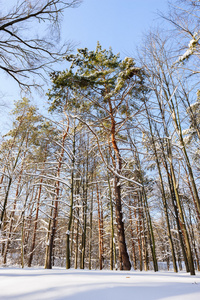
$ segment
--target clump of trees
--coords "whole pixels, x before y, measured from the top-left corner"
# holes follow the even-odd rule
[[[174,273],[185,268],[191,275],[195,275],[195,270],[200,270],[200,239],[199,160],[199,108],[198,67],[195,63],[199,57],[198,1],[182,1],[175,14],[171,5],[170,15],[165,17],[172,25],[176,39],[157,32],[150,32],[136,62],[133,58],[122,59],[111,50],[104,50],[98,42],[96,50],[78,49],[77,54],[66,55],[64,59],[68,61],[69,69],[62,71],[55,71],[51,73],[52,88],[48,91],[49,103],[49,118],[43,117],[27,98],[17,101],[13,113],[15,120],[12,128],[2,139],[0,154],[1,175],[0,180],[1,220],[1,256],[2,264],[18,263],[22,266],[43,265],[50,270],[54,266],[81,268],[105,268],[125,270],[135,269],[144,270],[164,268],[173,268]],[[177,44],[177,35],[183,37]],[[192,14],[195,7],[196,15]],[[185,18],[185,23],[180,17]]]

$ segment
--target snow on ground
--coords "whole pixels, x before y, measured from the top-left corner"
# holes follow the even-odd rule
[[[162,271],[155,273],[151,271],[147,272],[131,271],[100,271],[78,270],[68,270],[57,268],[50,270],[31,268],[20,269],[18,268],[0,268],[0,299],[7,300],[13,299],[18,300],[33,300],[53,299],[66,300],[132,300],[155,300],[159,299],[166,300],[200,300],[200,272],[195,277],[185,273],[162,272]]]

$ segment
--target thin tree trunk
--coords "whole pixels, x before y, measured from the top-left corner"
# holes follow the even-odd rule
[[[29,202],[29,206],[30,210],[29,215],[27,218],[27,227],[25,236],[24,241],[24,254],[27,254],[28,248],[27,250],[28,246],[29,238],[31,229],[32,217],[33,209],[34,205],[37,200],[37,190],[34,196],[34,193],[35,189],[33,186],[32,192],[32,196]]]
[[[75,251],[74,264],[74,268],[77,269],[78,265],[78,257],[79,241],[79,202],[77,198],[76,218],[76,229],[75,246]],[[76,195],[79,195],[79,190],[80,186],[79,183],[76,183]]]
[[[87,211],[88,193],[88,178],[89,160],[89,146],[90,142],[89,139],[89,135],[87,136],[86,153],[86,161],[85,172],[83,182],[83,223],[82,238],[81,245],[80,268],[83,269],[85,268],[85,261],[86,243],[86,239],[87,221]]]
[[[74,176],[75,158],[75,150],[76,150],[75,146],[75,142],[76,134],[75,136],[76,131],[76,127],[74,127],[73,138],[72,159],[71,176],[71,192],[70,207],[69,218],[67,230],[66,235],[66,269],[69,269],[71,264],[70,261],[70,235],[72,220],[73,216],[73,212],[74,194]]]
[[[79,208],[77,208],[77,213],[76,228],[76,236],[75,251],[75,257],[74,264],[74,268],[77,269],[78,265],[78,251],[79,235]]]
[[[96,192],[97,198],[98,214],[98,222],[99,238],[99,267],[101,271],[103,267],[103,253],[102,244],[103,246],[102,237],[103,239],[102,234],[102,229],[101,212],[101,207],[99,193],[98,185],[96,182]]]
[[[1,213],[0,224],[0,229],[1,231],[1,227],[3,222],[4,215],[6,208],[9,194],[13,178],[11,177],[9,177],[8,184],[5,196],[3,203],[3,208]],[[24,141],[26,136],[24,136],[21,141],[18,151],[14,164],[12,170],[13,173],[15,169],[19,160],[20,155],[22,147]]]
[[[22,219],[21,232],[21,265],[23,269],[24,267],[24,229],[25,225],[24,227],[25,221],[25,213],[26,205],[29,195],[29,193],[27,193],[24,203],[22,213],[22,217],[21,215]]]
[[[7,255],[9,248],[9,247],[11,240],[12,230],[14,219],[15,212],[17,203],[17,201],[19,193],[19,187],[21,180],[23,170],[23,166],[20,171],[19,178],[18,180],[17,187],[15,195],[15,199],[13,204],[13,208],[10,215],[10,221],[8,234],[7,241],[5,246],[3,259],[3,263],[6,264],[7,259]]]
[[[142,270],[142,252],[141,237],[140,233],[139,214],[138,208],[134,210],[134,212],[136,223],[137,240],[138,245],[139,259],[139,268],[141,272]]]
[[[167,154],[170,167],[170,171],[169,173],[168,167],[167,160],[164,149],[163,144],[164,143],[160,143],[163,156],[163,164],[165,168],[167,173],[167,177],[170,189],[171,196],[172,202],[174,208],[175,216],[179,237],[180,242],[185,263],[187,273],[189,270],[193,266],[189,266],[188,255],[185,250],[184,240],[185,236],[185,232],[183,232],[180,220],[179,219],[180,210],[177,207],[178,203],[177,198],[179,199],[175,180],[174,170],[172,162],[172,153],[170,139],[168,131],[165,120],[164,111],[161,104],[159,100],[159,95],[158,97],[158,101],[161,115],[163,123],[165,135],[166,135],[167,149]],[[190,260],[190,265],[192,262],[190,258]],[[179,208],[181,208],[180,205]]]
[[[142,235],[142,244],[143,254],[144,268],[146,272],[149,268],[148,263],[149,263],[148,259],[148,255],[147,242],[146,236],[145,219],[144,212],[145,208],[144,208],[141,196],[140,197],[140,206],[141,204],[140,212],[142,223],[142,230],[143,234]]]
[[[52,205],[50,213],[49,223],[48,225],[46,239],[46,244],[45,257],[45,261],[44,268],[46,269],[48,268],[49,254],[49,247],[50,233],[52,220],[53,210],[53,206],[54,202],[52,199]]]
[[[167,101],[168,104],[172,114],[172,118],[174,122],[177,134],[179,138],[180,145],[184,155],[190,178],[192,187],[193,189],[193,193],[196,205],[195,206],[197,209],[198,215],[199,220],[200,218],[200,200],[197,189],[194,177],[193,172],[188,154],[187,152],[185,143],[183,138],[181,125],[179,113],[178,109],[178,105],[176,95],[174,92],[174,96],[176,103],[176,111],[173,103],[170,91],[168,84],[167,85],[169,95],[169,99],[166,92],[164,90]],[[193,273],[193,270],[191,258],[189,259],[191,266],[192,270],[190,271]],[[190,252],[188,248],[188,255],[190,256],[189,252]],[[171,76],[172,81],[173,83],[173,80]],[[191,275],[195,275],[196,274],[191,274]]]
[[[107,176],[109,192],[110,208],[110,215],[111,215],[110,219],[111,229],[110,246],[110,270],[113,270],[114,267],[116,270],[116,248],[115,244],[114,227],[114,222],[113,209],[112,194],[110,180],[109,174],[107,171]]]
[[[32,242],[30,250],[30,253],[28,261],[28,267],[31,267],[33,257],[35,248],[36,236],[37,232],[38,218],[39,212],[40,200],[42,188],[42,184],[43,180],[42,177],[40,181],[40,185],[39,187],[37,200],[36,209],[36,213],[34,222],[34,226]]]
[[[93,221],[93,185],[92,188],[92,192],[90,211],[90,224],[89,239],[89,270],[93,269],[92,268],[92,233],[93,225],[92,227]],[[93,172],[92,174],[92,183],[93,181]]]
[[[36,213],[34,222],[34,226],[32,242],[30,250],[30,253],[28,261],[28,267],[31,267],[32,262],[34,254],[36,239],[37,231],[38,219],[39,213],[40,201],[42,188],[43,178],[40,179],[40,184],[39,186],[37,200],[36,209]],[[47,153],[47,142],[44,150],[45,156],[44,154],[43,168],[44,166],[46,161]]]
[[[172,158],[170,155],[171,163],[171,168],[172,180],[175,194],[178,207],[180,217],[181,221],[181,225],[183,232],[185,240],[187,252],[187,256],[191,275],[195,275],[194,264],[192,254],[191,247],[188,234],[185,223],[185,221],[184,217],[181,203],[180,198],[178,193],[176,180],[173,167],[172,166]]]
[[[155,157],[155,159],[159,175],[159,176],[161,187],[162,200],[163,204],[166,222],[167,226],[167,230],[168,238],[170,246],[172,257],[174,272],[178,272],[176,263],[176,259],[175,254],[173,242],[170,229],[170,225],[169,221],[168,210],[167,202],[165,192],[162,176],[160,165],[157,152],[156,146],[152,129],[151,121],[150,120],[149,114],[145,101],[145,107],[148,118],[149,127],[151,135],[151,140],[154,153]]]
[[[85,267],[85,258],[86,240],[86,234],[87,216],[87,189],[88,187],[87,176],[86,174],[86,179],[84,183],[83,181],[83,214],[82,212],[83,222],[82,234],[81,243],[80,261],[80,269],[84,269]]]
[[[131,202],[129,199],[129,213],[130,227],[131,241],[132,249],[133,265],[135,270],[137,270],[137,260],[135,248],[134,234],[133,231],[133,224],[132,217],[133,219],[131,208]]]
[[[196,246],[196,241],[194,233],[192,220],[191,216],[192,216],[191,210],[189,205],[188,203],[189,218],[190,224],[188,226],[190,235],[190,239],[193,247],[196,259],[196,268],[199,272],[200,270],[200,266],[198,252]]]
[[[52,257],[54,244],[54,240],[56,232],[56,228],[58,211],[59,192],[60,190],[60,181],[58,180],[56,181],[55,196],[54,202],[53,217],[51,227],[51,229],[49,241],[48,258],[46,268],[48,269],[52,269]],[[56,177],[59,178],[62,164],[64,153],[64,147],[65,139],[68,133],[69,125],[65,133],[63,134],[61,151],[58,163],[57,173]]]
[[[136,164],[137,164],[137,168],[139,168],[139,179],[142,185],[142,192],[143,204],[145,209],[145,213],[147,222],[147,226],[149,239],[151,252],[153,261],[154,269],[155,272],[158,271],[158,267],[156,253],[156,248],[155,244],[154,233],[148,204],[146,192],[144,186],[144,181],[143,177],[142,172],[140,161],[137,149],[132,140],[129,130],[127,130],[127,133],[129,138],[131,149],[135,158]]]

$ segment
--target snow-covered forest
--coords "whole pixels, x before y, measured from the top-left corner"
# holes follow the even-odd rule
[[[200,198],[199,194],[200,174],[200,91],[199,87],[200,37],[200,3],[196,0],[173,1],[174,5],[169,5],[169,12],[159,16],[168,26],[147,33],[138,49],[138,56],[122,58],[111,49],[104,49],[98,41],[96,49],[78,49],[72,52],[69,44],[66,51],[57,49],[50,40],[42,40],[38,37],[25,37],[21,28],[25,27],[27,22],[45,21],[57,30],[60,13],[72,6],[81,5],[80,1],[43,0],[45,1],[20,1],[8,12],[0,18],[0,31],[3,37],[0,43],[0,68],[16,81],[22,90],[24,96],[16,102],[12,111],[13,123],[9,131],[1,136],[0,151],[0,261],[1,267],[10,266],[32,267],[39,266],[49,269],[61,267],[68,269],[157,271],[161,270],[178,272],[183,270],[194,276],[200,269]],[[49,73],[50,88],[46,92],[48,99],[48,112],[41,113],[43,110],[32,103],[30,93],[34,87],[40,88],[38,81],[46,77],[45,73]],[[49,69],[49,64],[61,62],[59,70]],[[61,66],[67,64],[67,69]]]

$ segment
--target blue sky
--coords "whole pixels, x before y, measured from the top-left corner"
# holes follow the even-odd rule
[[[80,48],[86,47],[94,51],[98,40],[101,43],[102,47],[107,49],[111,46],[114,53],[120,52],[122,58],[126,56],[135,56],[136,47],[140,47],[142,40],[143,33],[148,33],[148,30],[156,26],[162,22],[158,15],[158,11],[167,12],[167,0],[84,0],[78,8],[74,9],[67,9],[63,17],[63,21],[61,25],[61,34],[62,40],[70,40]],[[19,89],[16,83],[10,78],[3,73],[0,73],[1,78],[0,91],[3,96],[0,101],[6,103],[6,107],[0,107],[0,131],[6,132],[10,126],[10,118],[8,115],[8,111],[12,108],[13,100],[17,100],[21,98]],[[37,105],[44,102],[45,97],[41,97],[33,92],[34,101]],[[62,70],[64,68],[62,64],[58,69]],[[17,0],[8,0],[12,2]]]
[[[105,49],[111,46],[115,52],[119,52],[123,55],[127,56],[127,54],[132,55],[134,53],[136,46],[139,46],[143,33],[148,31],[150,27],[155,26],[156,23],[160,22],[157,11],[167,11],[167,0],[85,0],[79,8],[66,10],[64,21],[64,25],[62,29],[62,35],[69,39],[73,40],[78,43],[80,47],[86,47],[92,50],[96,47],[96,42],[99,41]]]

